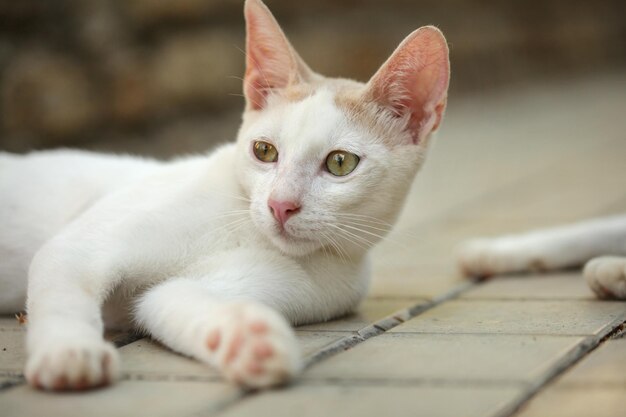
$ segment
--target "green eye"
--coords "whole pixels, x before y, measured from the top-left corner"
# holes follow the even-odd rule
[[[266,142],[262,141],[256,141],[253,145],[253,150],[255,155],[260,161],[265,162],[276,162],[278,158],[278,152],[276,148],[272,145]]]
[[[329,172],[333,175],[338,176],[344,176],[350,173],[355,169],[361,159],[356,155],[352,153],[344,151],[332,151],[328,156],[326,160],[326,167]]]

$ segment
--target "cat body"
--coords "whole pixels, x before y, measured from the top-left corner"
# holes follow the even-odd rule
[[[583,273],[591,289],[601,298],[609,298],[626,300],[626,215],[616,215],[563,226],[494,238],[475,239],[464,243],[459,254],[459,266],[465,275],[479,277],[488,277],[499,274],[515,273],[531,271],[547,271],[584,266]]]
[[[9,154],[0,152],[0,194],[2,201],[0,208],[1,229],[0,238],[0,314],[9,314],[23,310],[25,305],[28,269],[35,254],[45,243],[104,196],[124,186],[135,182],[156,172],[163,167],[163,163],[137,158],[99,154],[70,150],[56,150],[32,153],[26,156]]]
[[[118,375],[119,361],[116,350],[102,338],[104,328],[139,328],[172,349],[218,368],[227,379],[244,386],[261,387],[282,383],[301,370],[301,358],[291,325],[328,320],[351,312],[366,294],[369,278],[368,249],[382,237],[398,214],[412,181],[423,160],[432,133],[439,126],[445,108],[449,74],[448,51],[442,34],[431,26],[412,32],[368,83],[322,77],[309,69],[290,45],[268,9],[258,0],[247,0],[245,6],[247,29],[247,68],[243,86],[247,104],[236,143],[224,145],[209,154],[164,162],[132,157],[108,156],[76,151],[48,151],[19,156],[0,154],[0,312],[7,313],[23,309],[26,287],[28,319],[26,379],[32,386],[52,390],[81,389],[109,384]]]

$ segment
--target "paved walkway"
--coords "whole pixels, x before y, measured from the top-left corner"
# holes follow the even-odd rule
[[[123,380],[112,388],[81,394],[51,394],[36,392],[22,383],[23,329],[11,318],[0,319],[0,415],[9,417],[36,416],[273,416],[477,416],[622,416],[626,414],[626,338],[621,338],[620,327],[626,320],[626,302],[596,302],[577,272],[499,278],[486,283],[465,283],[454,272],[453,247],[467,237],[511,232],[626,211],[626,77],[616,75],[603,78],[550,83],[480,97],[452,98],[446,121],[429,160],[416,183],[396,232],[375,251],[374,278],[371,295],[356,315],[340,320],[296,329],[310,366],[300,379],[287,388],[250,394],[221,382],[216,373],[191,360],[173,354],[147,339],[119,338],[124,370]]]

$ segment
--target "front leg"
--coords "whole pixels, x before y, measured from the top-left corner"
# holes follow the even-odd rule
[[[262,387],[280,384],[297,374],[301,368],[301,357],[295,335],[289,325],[323,321],[346,314],[354,308],[361,299],[366,289],[366,270],[361,266],[336,263],[327,257],[313,258],[303,265],[276,252],[240,248],[211,257],[185,271],[186,278],[171,279],[152,288],[141,296],[135,308],[135,321],[154,337],[172,349],[218,368],[227,379],[245,386]]]
[[[217,368],[226,379],[245,386],[259,388],[283,383],[298,373],[301,368],[301,356],[295,336],[286,320],[274,310],[256,301],[231,299],[234,294],[220,292],[214,282],[209,284],[197,279],[181,278],[167,281],[146,292],[138,302],[135,313],[136,321],[155,338],[174,350],[192,357]]]
[[[31,265],[27,306],[28,316],[27,348],[28,358],[25,370],[25,377],[32,386],[48,390],[81,390],[106,385],[112,382],[118,376],[119,360],[118,355],[113,345],[103,340],[103,326],[100,310],[101,303],[110,286],[96,270],[85,267],[84,254],[77,252],[76,247],[53,241],[42,249],[36,256]]]

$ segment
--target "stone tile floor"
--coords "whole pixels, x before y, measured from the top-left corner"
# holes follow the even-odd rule
[[[123,338],[119,341],[124,370],[123,380],[112,388],[77,394],[53,394],[37,392],[23,384],[23,330],[13,318],[0,318],[0,415],[14,417],[37,416],[295,416],[503,416],[626,416],[626,340],[619,331],[626,318],[626,302],[597,302],[576,271],[526,276],[500,277],[485,283],[464,282],[454,271],[454,245],[471,236],[507,233],[626,211],[626,75],[608,74],[601,77],[547,83],[475,97],[451,98],[445,125],[411,194],[396,231],[374,251],[374,277],[370,297],[355,315],[335,321],[296,329],[309,365],[302,377],[286,388],[262,392],[244,392],[222,382],[215,372],[191,360],[171,353],[148,339]]]

